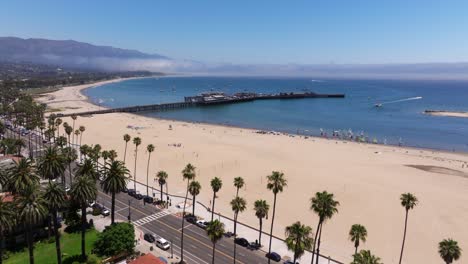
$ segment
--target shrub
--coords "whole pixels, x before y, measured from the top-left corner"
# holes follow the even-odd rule
[[[94,245],[94,252],[99,256],[114,256],[124,252],[131,253],[134,251],[135,244],[134,241],[135,237],[135,233],[133,225],[126,223],[119,223],[109,226],[107,226],[103,232],[98,235],[98,238]]]

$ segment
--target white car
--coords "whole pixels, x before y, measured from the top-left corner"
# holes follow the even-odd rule
[[[208,225],[210,223],[204,220],[198,220],[196,223],[196,225],[204,229],[206,229],[206,228]]]
[[[157,239],[155,243],[156,243],[156,246],[164,250],[168,250],[170,247],[170,243],[168,241],[163,238],[158,238],[160,239]]]
[[[100,213],[104,216],[109,216],[110,215],[110,211],[106,208],[103,208],[102,212]]]

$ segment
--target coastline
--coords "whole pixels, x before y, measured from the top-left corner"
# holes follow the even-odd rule
[[[299,220],[314,227],[318,218],[308,210],[310,197],[317,191],[327,190],[334,193],[341,204],[339,214],[327,224],[324,233],[328,239],[323,245],[322,252],[335,258],[347,262],[352,245],[347,241],[347,233],[351,224],[362,223],[368,228],[369,237],[365,247],[372,248],[385,262],[394,262],[394,252],[398,252],[401,241],[401,223],[404,212],[398,202],[399,194],[410,191],[415,193],[422,202],[411,217],[407,243],[408,263],[439,263],[435,246],[439,240],[448,235],[464,240],[468,237],[468,232],[463,228],[468,212],[460,211],[468,202],[464,194],[468,186],[466,178],[450,174],[450,170],[468,173],[468,168],[461,166],[468,162],[468,154],[424,149],[360,143],[315,137],[304,138],[298,135],[284,134],[258,134],[252,129],[221,125],[177,121],[126,113],[78,117],[76,124],[86,126],[86,131],[83,136],[83,144],[101,144],[104,149],[115,149],[122,159],[124,144],[122,137],[124,133],[141,137],[143,141],[142,146],[151,143],[157,147],[150,166],[151,182],[156,171],[165,170],[169,173],[170,193],[184,193],[184,185],[179,172],[189,161],[197,167],[197,177],[203,186],[199,199],[207,205],[211,198],[209,180],[215,176],[222,178],[224,184],[216,204],[216,210],[228,215],[232,214],[229,204],[234,188],[231,180],[239,175],[245,178],[247,186],[240,193],[248,200],[248,210],[239,216],[240,221],[256,226],[258,222],[251,208],[255,199],[264,198],[271,204],[272,194],[265,189],[266,182],[265,177],[273,170],[283,171],[288,179],[288,186],[279,197],[275,234],[283,236],[285,226]],[[80,91],[105,84],[101,82],[78,87],[67,87],[48,95],[54,97],[49,103],[70,113],[97,107]],[[141,183],[146,181],[147,155],[143,146],[137,164],[137,178]],[[134,148],[130,143],[126,161],[132,165],[135,159],[131,153]],[[448,168],[437,172],[419,169],[423,166]],[[390,227],[383,230],[382,225]],[[173,144],[182,144],[174,148]],[[407,165],[416,165],[420,167],[411,167]],[[67,117],[64,121],[71,122]],[[127,79],[111,80],[122,81]]]
[[[468,112],[460,111],[455,111],[437,110],[425,110],[424,113],[428,115],[437,116],[451,117],[468,118]]]

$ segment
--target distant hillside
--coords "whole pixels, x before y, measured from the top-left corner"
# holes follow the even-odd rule
[[[132,60],[170,60],[167,57],[156,54],[147,54],[134,50],[121,49],[108,46],[98,46],[86,43],[69,40],[25,39],[13,37],[0,37],[0,61],[19,62],[30,62],[44,64],[50,64],[71,67],[102,69],[106,69],[106,64],[114,62]],[[118,67],[110,70],[119,70]]]

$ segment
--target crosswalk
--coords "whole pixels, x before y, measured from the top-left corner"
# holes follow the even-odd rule
[[[137,227],[145,224],[163,217],[171,214],[165,210],[140,219],[132,222]]]

